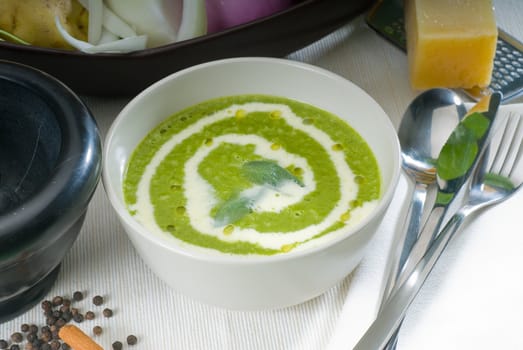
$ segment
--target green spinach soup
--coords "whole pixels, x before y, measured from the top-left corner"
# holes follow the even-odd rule
[[[221,254],[252,255],[272,255],[310,247],[335,238],[360,221],[376,206],[380,193],[380,173],[375,157],[364,139],[342,119],[328,112],[307,104],[279,97],[262,95],[240,95],[213,99],[185,109],[168,118],[149,133],[133,152],[124,179],[124,195],[129,212],[153,234],[167,235],[185,247]]]

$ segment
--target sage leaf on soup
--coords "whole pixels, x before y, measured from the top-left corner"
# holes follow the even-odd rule
[[[250,213],[253,203],[252,199],[240,196],[234,196],[221,204],[218,208],[214,216],[215,224],[218,226],[222,226],[230,224],[235,222],[239,220]]]
[[[275,187],[277,187],[285,181],[291,181],[304,188],[303,182],[294,175],[274,162],[262,160],[252,161],[244,163],[242,167],[242,173],[250,182],[260,185],[269,185]]]

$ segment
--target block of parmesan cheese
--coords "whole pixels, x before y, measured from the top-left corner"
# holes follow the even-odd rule
[[[405,27],[407,35],[407,52],[409,64],[409,74],[412,87],[416,89],[424,89],[437,87],[460,88],[484,87],[490,83],[498,35],[493,5],[491,0],[405,0]]]

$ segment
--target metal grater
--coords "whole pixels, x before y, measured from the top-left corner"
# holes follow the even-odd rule
[[[487,87],[492,91],[500,91],[503,95],[503,100],[508,100],[523,94],[523,43],[522,43],[502,30],[498,28],[498,39],[491,84]],[[473,98],[478,98],[482,95],[478,96],[472,95]]]
[[[476,88],[462,90],[469,96],[476,101],[485,95],[495,91],[501,92],[503,97],[502,102],[505,102],[518,96],[523,94],[523,43],[519,41],[504,31],[498,28],[498,40],[491,82],[489,86],[485,88]],[[377,3],[371,11],[367,14],[366,21],[369,26],[396,46],[406,51],[406,36],[404,28],[403,9],[401,2],[396,0],[384,0]]]

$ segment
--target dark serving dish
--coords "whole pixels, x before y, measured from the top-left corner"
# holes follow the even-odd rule
[[[156,81],[178,70],[197,64],[217,59],[242,56],[261,56],[282,57],[299,49],[321,38],[346,23],[369,8],[376,0],[304,0],[285,11],[219,32],[168,45],[127,54],[89,54],[6,43],[0,43],[0,59],[6,59],[23,63],[39,68],[53,75],[65,83],[78,93],[92,95],[134,95]]]
[[[73,91],[57,80],[45,73],[24,65],[0,60],[0,323],[14,317],[37,303],[50,289],[58,274],[60,264],[79,234],[89,202],[96,188],[101,172],[101,141],[97,126],[89,110]]]

